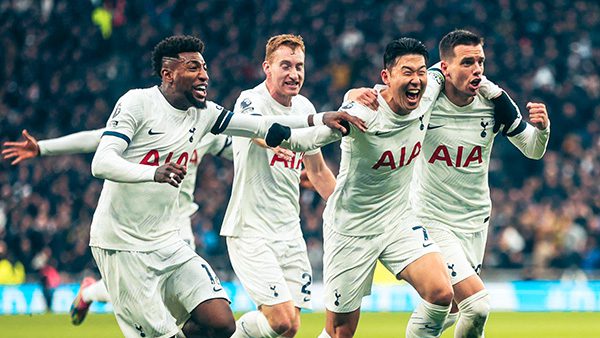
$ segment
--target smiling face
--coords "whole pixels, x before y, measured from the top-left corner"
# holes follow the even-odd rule
[[[207,89],[209,77],[207,71],[207,65],[202,55],[197,52],[184,52],[179,54],[179,57],[175,63],[173,70],[173,82],[175,94],[186,100],[188,104],[197,108],[206,108]]]
[[[381,75],[383,81],[388,87],[382,94],[392,109],[397,113],[403,115],[409,114],[413,110],[417,108],[424,93],[427,86],[427,74],[426,61],[424,56],[419,54],[408,54],[397,58],[395,63],[392,67],[382,70]]]
[[[443,58],[441,66],[442,70],[446,78],[445,90],[450,99],[455,103],[461,105],[467,104],[471,102],[476,94],[479,87],[484,70],[485,55],[481,44],[475,45],[456,45],[453,49],[453,55]]]
[[[302,87],[304,79],[304,67],[305,55],[300,47],[291,47],[287,45],[281,45],[273,52],[267,60],[263,62],[263,69],[266,75],[266,85],[272,97],[278,102],[285,106],[290,106],[292,97],[298,95]]]

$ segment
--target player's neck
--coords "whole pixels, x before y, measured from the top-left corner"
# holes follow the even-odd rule
[[[446,82],[444,88],[444,92],[446,96],[451,102],[457,106],[461,107],[465,106],[469,104],[474,101],[474,96],[467,95],[461,92],[453,85]]]
[[[284,95],[279,92],[278,92],[276,87],[272,85],[267,81],[266,84],[267,89],[272,98],[277,102],[282,105],[286,107],[291,107],[292,103],[292,96]]]
[[[162,83],[160,87],[159,85],[159,90],[164,97],[170,105],[177,109],[182,110],[186,110],[192,106],[189,103],[185,98],[180,95],[176,94],[172,89]]]

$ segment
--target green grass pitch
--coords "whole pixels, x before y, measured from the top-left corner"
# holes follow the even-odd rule
[[[492,314],[486,328],[486,338],[504,337],[517,338],[575,338],[600,337],[600,313],[509,313],[497,312]],[[114,317],[109,314],[91,314],[81,326],[77,327],[72,326],[67,315],[39,315],[0,316],[0,336],[4,337],[21,338],[39,337],[50,338],[101,338],[122,337]],[[409,317],[410,313],[362,313],[356,337],[403,337],[405,327]],[[301,338],[316,337],[322,329],[324,321],[324,313],[302,314],[302,326],[297,337]],[[441,337],[446,338],[453,337],[452,328]]]

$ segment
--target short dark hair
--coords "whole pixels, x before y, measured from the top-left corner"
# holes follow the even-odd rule
[[[405,55],[413,54],[422,55],[425,59],[425,63],[427,63],[429,58],[429,54],[425,45],[420,41],[412,38],[404,37],[391,41],[387,46],[383,58],[384,68],[389,69],[393,67],[396,63],[398,58]]]
[[[480,43],[483,47],[484,41],[482,37],[472,32],[465,30],[457,29],[449,33],[444,36],[439,43],[439,48],[440,58],[442,60],[454,57],[454,48],[459,45],[478,46]]]
[[[197,52],[202,53],[204,50],[204,43],[197,37],[186,35],[177,35],[165,38],[156,45],[152,53],[152,63],[153,69],[157,76],[161,77],[161,73],[163,58],[166,57],[179,58],[179,53],[188,52]]]

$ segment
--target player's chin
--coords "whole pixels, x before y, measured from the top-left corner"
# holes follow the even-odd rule
[[[200,109],[204,109],[207,107],[207,103],[205,98],[200,100],[195,98],[194,99],[192,102],[193,106]]]

